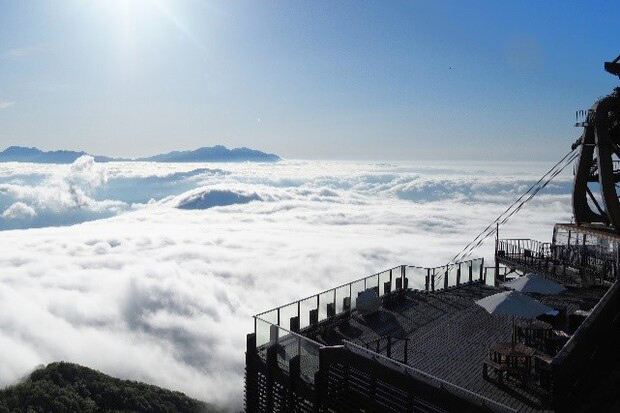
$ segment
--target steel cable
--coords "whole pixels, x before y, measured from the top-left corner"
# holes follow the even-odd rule
[[[513,216],[522,209],[522,207],[544,188],[580,155],[576,148],[568,153],[549,170],[535,183],[504,211],[492,222],[458,253],[453,257],[447,265],[448,268],[458,262],[465,260],[491,236],[496,232],[496,227],[503,225]],[[443,277],[442,273],[436,281],[440,281]]]

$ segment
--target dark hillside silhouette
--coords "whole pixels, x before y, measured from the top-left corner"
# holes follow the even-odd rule
[[[221,411],[214,407],[188,397],[182,393],[143,383],[115,378],[89,368],[65,362],[56,362],[35,371],[23,382],[0,391],[0,413],[17,412],[165,412],[213,413]]]

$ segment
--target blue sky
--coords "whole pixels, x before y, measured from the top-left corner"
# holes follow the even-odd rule
[[[16,1],[0,0],[0,146],[17,145],[84,150],[96,154],[132,156],[218,144],[259,148],[288,158],[413,160],[418,159],[488,159],[551,160],[561,157],[581,131],[572,127],[575,110],[588,108],[597,97],[608,93],[620,82],[602,70],[602,63],[620,54],[619,2],[613,1],[583,2],[410,1],[306,1],[90,0]]]

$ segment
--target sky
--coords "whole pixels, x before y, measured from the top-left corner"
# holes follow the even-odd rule
[[[380,159],[393,160],[446,159],[559,159],[579,133],[572,126],[575,110],[589,107],[597,97],[607,94],[619,82],[601,69],[604,61],[617,57],[618,50],[620,3],[613,1],[533,1],[511,2],[483,1],[297,1],[99,0],[16,1],[0,0],[0,146],[18,145],[54,149],[84,150],[95,155],[136,156],[222,144],[231,147],[248,146],[294,159]]]

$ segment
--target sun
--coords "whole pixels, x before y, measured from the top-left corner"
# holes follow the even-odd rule
[[[122,37],[124,41],[130,43],[136,40],[140,36],[152,30],[161,30],[167,27],[172,27],[192,42],[197,43],[196,39],[193,35],[179,12],[178,8],[174,1],[168,0],[97,0],[96,3],[99,13],[109,22]]]

